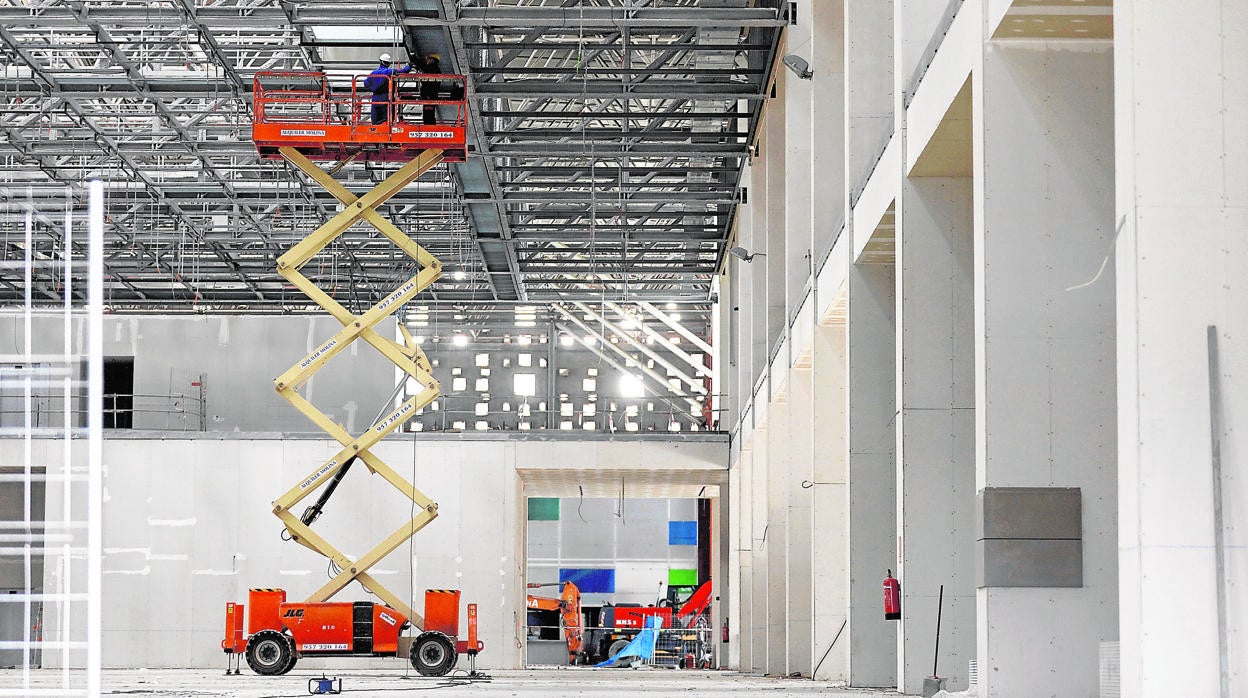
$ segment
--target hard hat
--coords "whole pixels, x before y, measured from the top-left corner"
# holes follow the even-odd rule
[[[428,53],[428,57],[440,61],[440,54],[436,52]]]
[[[392,63],[392,56],[388,53],[382,53],[379,58],[380,62],[387,64]]]

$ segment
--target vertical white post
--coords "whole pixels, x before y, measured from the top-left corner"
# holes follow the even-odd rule
[[[101,693],[101,666],[102,502],[103,345],[102,338],[103,296],[103,183],[97,180],[89,183],[89,232],[88,327],[88,507],[87,654],[87,694],[93,696]]]
[[[31,498],[32,476],[32,442],[34,425],[33,418],[32,391],[33,369],[32,328],[33,280],[32,275],[33,222],[32,211],[28,209],[25,218],[24,259],[24,353],[23,364],[26,374],[23,381],[24,421],[24,451],[23,455],[24,475],[23,505],[24,511],[23,520],[26,537],[24,545],[24,577],[22,667],[23,688],[30,689],[30,676],[31,632],[31,594],[30,543],[32,532],[31,522],[32,516]]]
[[[63,381],[62,442],[62,488],[61,521],[66,540],[61,547],[60,572],[56,589],[60,597],[60,624],[62,689],[70,689],[70,626],[72,590],[72,559],[68,540],[71,530],[72,443],[74,423],[72,396],[75,378],[72,370],[67,370]],[[73,266],[72,225],[73,193],[67,186],[63,241],[63,365],[68,369],[76,363],[72,354],[72,270]]]

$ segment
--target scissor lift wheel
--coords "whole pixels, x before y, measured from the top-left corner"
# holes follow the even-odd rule
[[[410,658],[412,665],[422,676],[444,676],[454,667],[457,661],[457,655],[454,644],[445,634],[438,632],[427,632],[420,635],[412,644]]]
[[[277,630],[263,630],[256,633],[249,639],[245,655],[249,667],[259,675],[281,675],[290,671],[296,663],[296,659],[292,639]]]

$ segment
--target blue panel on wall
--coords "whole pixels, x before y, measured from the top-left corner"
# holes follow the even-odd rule
[[[560,568],[559,573],[559,582],[573,582],[582,593],[615,593],[615,569],[569,568]]]
[[[697,521],[669,521],[668,531],[669,545],[697,545]]]

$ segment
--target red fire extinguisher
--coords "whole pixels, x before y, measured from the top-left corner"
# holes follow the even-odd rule
[[[725,617],[722,626],[722,643],[729,643],[729,622],[727,617]]]
[[[901,616],[900,582],[893,577],[890,568],[887,572],[886,578],[883,582],[884,604],[885,616],[886,620],[899,620]]]

